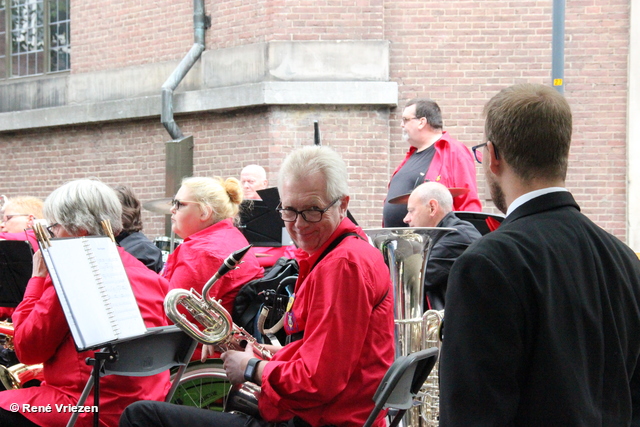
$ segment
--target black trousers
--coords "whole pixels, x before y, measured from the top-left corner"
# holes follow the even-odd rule
[[[32,422],[18,412],[13,412],[0,408],[0,427],[38,427],[38,425]]]
[[[308,423],[297,417],[287,422],[275,423],[269,423],[263,420],[243,414],[226,413],[156,401],[139,401],[127,406],[120,419],[119,427],[229,427],[311,427]],[[322,426],[326,427],[336,427],[334,426]]]
[[[153,401],[139,401],[128,406],[122,414],[119,425],[121,427],[193,427],[197,426],[210,427],[266,427],[271,425],[265,421],[253,418],[247,415],[239,415],[214,411],[192,407]],[[284,422],[283,426],[288,425]]]

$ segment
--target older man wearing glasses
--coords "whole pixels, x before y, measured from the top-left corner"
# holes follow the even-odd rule
[[[435,101],[425,98],[419,98],[408,101],[403,111],[401,122],[403,139],[411,145],[404,159],[392,174],[383,210],[383,223],[385,227],[404,227],[403,219],[407,212],[406,205],[389,203],[394,198],[411,193],[411,191],[423,182],[438,182],[449,188],[462,188],[464,193],[454,198],[454,211],[481,211],[482,207],[478,197],[475,166],[469,149],[463,144],[452,137],[448,132],[443,130],[443,122],[440,108]]]
[[[336,153],[327,147],[309,146],[293,152],[283,163],[278,186],[282,201],[279,211],[291,236],[303,253],[299,259],[300,272],[284,323],[287,333],[295,340],[277,351],[270,361],[255,359],[250,344],[244,352],[228,351],[222,354],[227,375],[232,383],[252,382],[261,385],[258,417],[215,412],[155,402],[139,402],[127,408],[121,420],[120,426],[155,425],[160,426],[205,425],[215,427],[266,426],[273,422],[277,426],[362,426],[373,408],[373,395],[394,358],[393,301],[389,272],[379,251],[369,244],[363,232],[345,216],[349,200],[346,165]],[[379,427],[387,425],[382,413],[374,424]]]

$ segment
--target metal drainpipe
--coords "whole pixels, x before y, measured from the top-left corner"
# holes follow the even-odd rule
[[[194,0],[194,44],[175,70],[171,74],[162,87],[162,102],[161,121],[173,140],[181,140],[184,136],[182,132],[176,123],[173,118],[173,92],[200,57],[205,48],[205,31],[210,25],[210,19],[204,15],[204,0]]]

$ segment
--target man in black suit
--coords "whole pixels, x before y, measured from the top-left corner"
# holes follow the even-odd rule
[[[542,85],[522,84],[503,89],[485,105],[485,143],[473,148],[482,164],[494,204],[507,215],[500,227],[482,238],[460,256],[451,270],[446,297],[447,305],[440,369],[440,426],[504,425],[569,426],[640,425],[640,261],[631,249],[584,216],[570,193],[564,188],[572,128],[571,109],[562,95],[553,89]]]
[[[424,283],[425,308],[440,310],[445,309],[445,295],[449,273],[454,262],[466,249],[469,245],[481,237],[481,233],[469,222],[459,219],[453,212],[453,198],[451,192],[442,184],[435,182],[428,182],[420,185],[413,190],[407,202],[407,213],[403,221],[411,227],[445,227],[455,229],[440,238],[434,245],[429,253]]]

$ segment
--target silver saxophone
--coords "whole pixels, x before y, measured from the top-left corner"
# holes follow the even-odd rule
[[[433,246],[440,238],[454,229],[439,227],[418,227],[414,228],[384,228],[363,230],[381,252],[390,272],[394,295],[395,334],[396,340],[396,357],[405,355],[434,346],[440,347],[440,331],[445,311],[429,310],[425,312],[424,278],[429,254]],[[439,405],[438,362],[422,387],[418,397],[420,404],[407,411],[402,425],[409,427],[439,426]]]
[[[165,298],[164,306],[167,316],[182,330],[196,340],[204,344],[216,346],[222,352],[230,350],[243,351],[249,341],[253,345],[254,353],[261,359],[268,360],[272,357],[272,353],[262,345],[250,334],[240,327],[234,324],[231,316],[228,312],[219,302],[212,299],[208,296],[210,288],[224,275],[238,266],[251,247],[250,245],[229,255],[211,279],[205,284],[201,296],[196,290],[172,289]],[[178,310],[178,306],[184,307],[200,325],[195,324],[183,313]]]

